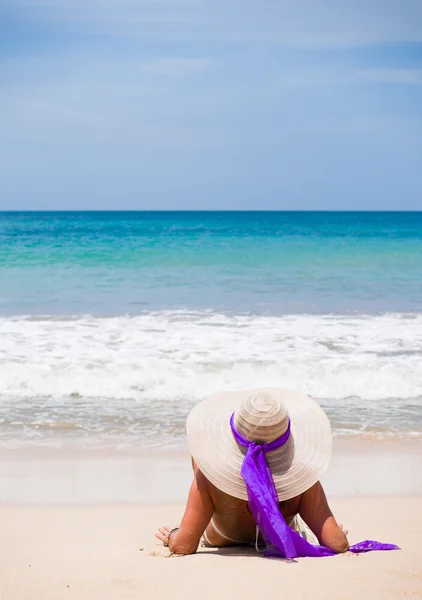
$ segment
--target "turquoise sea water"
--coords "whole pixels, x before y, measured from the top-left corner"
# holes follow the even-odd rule
[[[12,447],[27,445],[99,445],[117,447],[158,448],[182,445],[185,419],[192,406],[203,397],[219,390],[279,385],[303,391],[318,399],[329,415],[335,436],[405,437],[422,435],[422,213],[371,213],[167,212],[15,213],[0,213],[0,442]]]
[[[388,311],[420,311],[422,306],[422,213],[239,213],[100,212],[96,213],[0,213],[0,314],[59,315],[91,314],[106,315],[136,314],[143,310],[172,309],[205,309],[266,314],[301,313],[376,313]]]

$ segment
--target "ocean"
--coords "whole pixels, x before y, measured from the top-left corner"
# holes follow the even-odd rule
[[[4,448],[56,447],[161,450],[185,447],[184,426],[188,411],[201,399],[219,390],[278,385],[309,393],[327,411],[335,437],[382,439],[422,437],[422,213],[308,212],[0,212],[0,442]]]

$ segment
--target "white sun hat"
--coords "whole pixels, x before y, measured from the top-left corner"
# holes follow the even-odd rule
[[[288,441],[280,448],[266,454],[271,470],[279,501],[290,499],[304,492],[317,482],[328,466],[331,454],[332,438],[330,424],[324,411],[317,403],[306,395],[280,388],[262,388],[251,390],[222,392],[209,397],[194,407],[187,420],[187,438],[190,452],[199,469],[216,488],[236,498],[247,500],[246,485],[240,473],[246,450],[235,441],[230,424],[230,416],[234,413],[234,424],[237,431],[248,440],[269,443],[286,433],[290,418],[291,432]]]

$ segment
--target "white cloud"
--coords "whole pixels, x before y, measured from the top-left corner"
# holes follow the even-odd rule
[[[396,69],[386,68],[384,69],[368,69],[360,70],[355,72],[355,80],[365,82],[377,84],[408,85],[413,86],[422,86],[422,69],[398,68]]]
[[[99,60],[87,63],[83,54],[65,58],[58,56],[47,58],[15,58],[4,61],[3,66],[6,73],[17,71],[26,75],[0,89],[0,111],[5,116],[2,137],[3,145],[37,143],[75,146],[82,143],[88,147],[104,144],[152,150],[163,149],[199,148],[222,144],[226,134],[206,121],[191,123],[187,116],[192,114],[187,107],[196,93],[201,97],[201,89],[188,75],[199,72],[208,66],[208,61],[189,58],[152,58],[148,60]]]
[[[177,76],[175,77],[185,76],[203,71],[209,67],[210,61],[206,59],[169,57],[158,57],[156,58],[152,58],[142,63],[142,69],[147,72],[159,75],[168,76]]]
[[[326,61],[324,52],[317,65],[308,59],[301,64],[290,64],[289,59],[294,53],[277,49],[276,60],[261,64],[272,57],[272,47],[255,56],[253,46],[248,54],[228,51],[222,52],[204,44],[207,39],[270,41],[295,46],[339,47],[392,36],[412,38],[419,20],[407,13],[405,9],[417,10],[414,0],[402,0],[400,13],[397,1],[384,0],[382,11],[380,0],[357,0],[353,3],[334,4],[331,0],[287,2],[283,0],[265,0],[260,4],[250,0],[234,0],[223,4],[223,0],[144,0],[15,0],[23,14],[78,29],[81,24],[90,25],[95,31],[139,37],[139,44],[123,54],[111,51],[102,56],[97,49],[75,46],[65,53],[21,57],[2,61],[2,73],[6,85],[0,93],[0,108],[9,118],[3,133],[4,139],[24,143],[33,140],[49,140],[53,143],[103,142],[162,147],[220,145],[225,141],[233,121],[248,122],[248,127],[261,128],[260,118],[250,122],[249,114],[264,112],[279,99],[281,112],[285,103],[289,115],[302,115],[301,106],[314,108],[321,101],[318,95],[322,88],[332,86],[340,95],[349,91],[339,89],[346,85],[382,83],[411,86],[422,86],[422,71],[418,69],[396,68],[377,69]],[[183,51],[160,42],[147,54],[144,47],[144,38],[164,35],[165,31],[186,41]],[[198,85],[196,77],[216,64],[217,68]],[[201,40],[201,47],[187,43],[193,39]]]
[[[293,69],[280,74],[279,81],[281,86],[294,89],[316,89],[331,86],[337,88],[342,85],[365,84],[385,84],[409,86],[422,86],[422,69],[416,68],[358,68],[352,67],[346,68],[319,66],[314,68],[306,67],[294,70]]]
[[[373,43],[411,41],[422,41],[422,2],[418,0],[350,0],[344,3],[337,0],[282,0],[229,0],[121,0],[14,0],[12,7],[35,19],[42,19],[53,24],[85,29],[110,36],[131,36],[143,40],[211,42],[235,42],[276,43],[304,47],[342,47]]]

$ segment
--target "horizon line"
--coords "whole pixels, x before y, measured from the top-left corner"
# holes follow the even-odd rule
[[[422,213],[422,209],[0,209],[0,214],[41,213],[167,213],[263,213]]]

